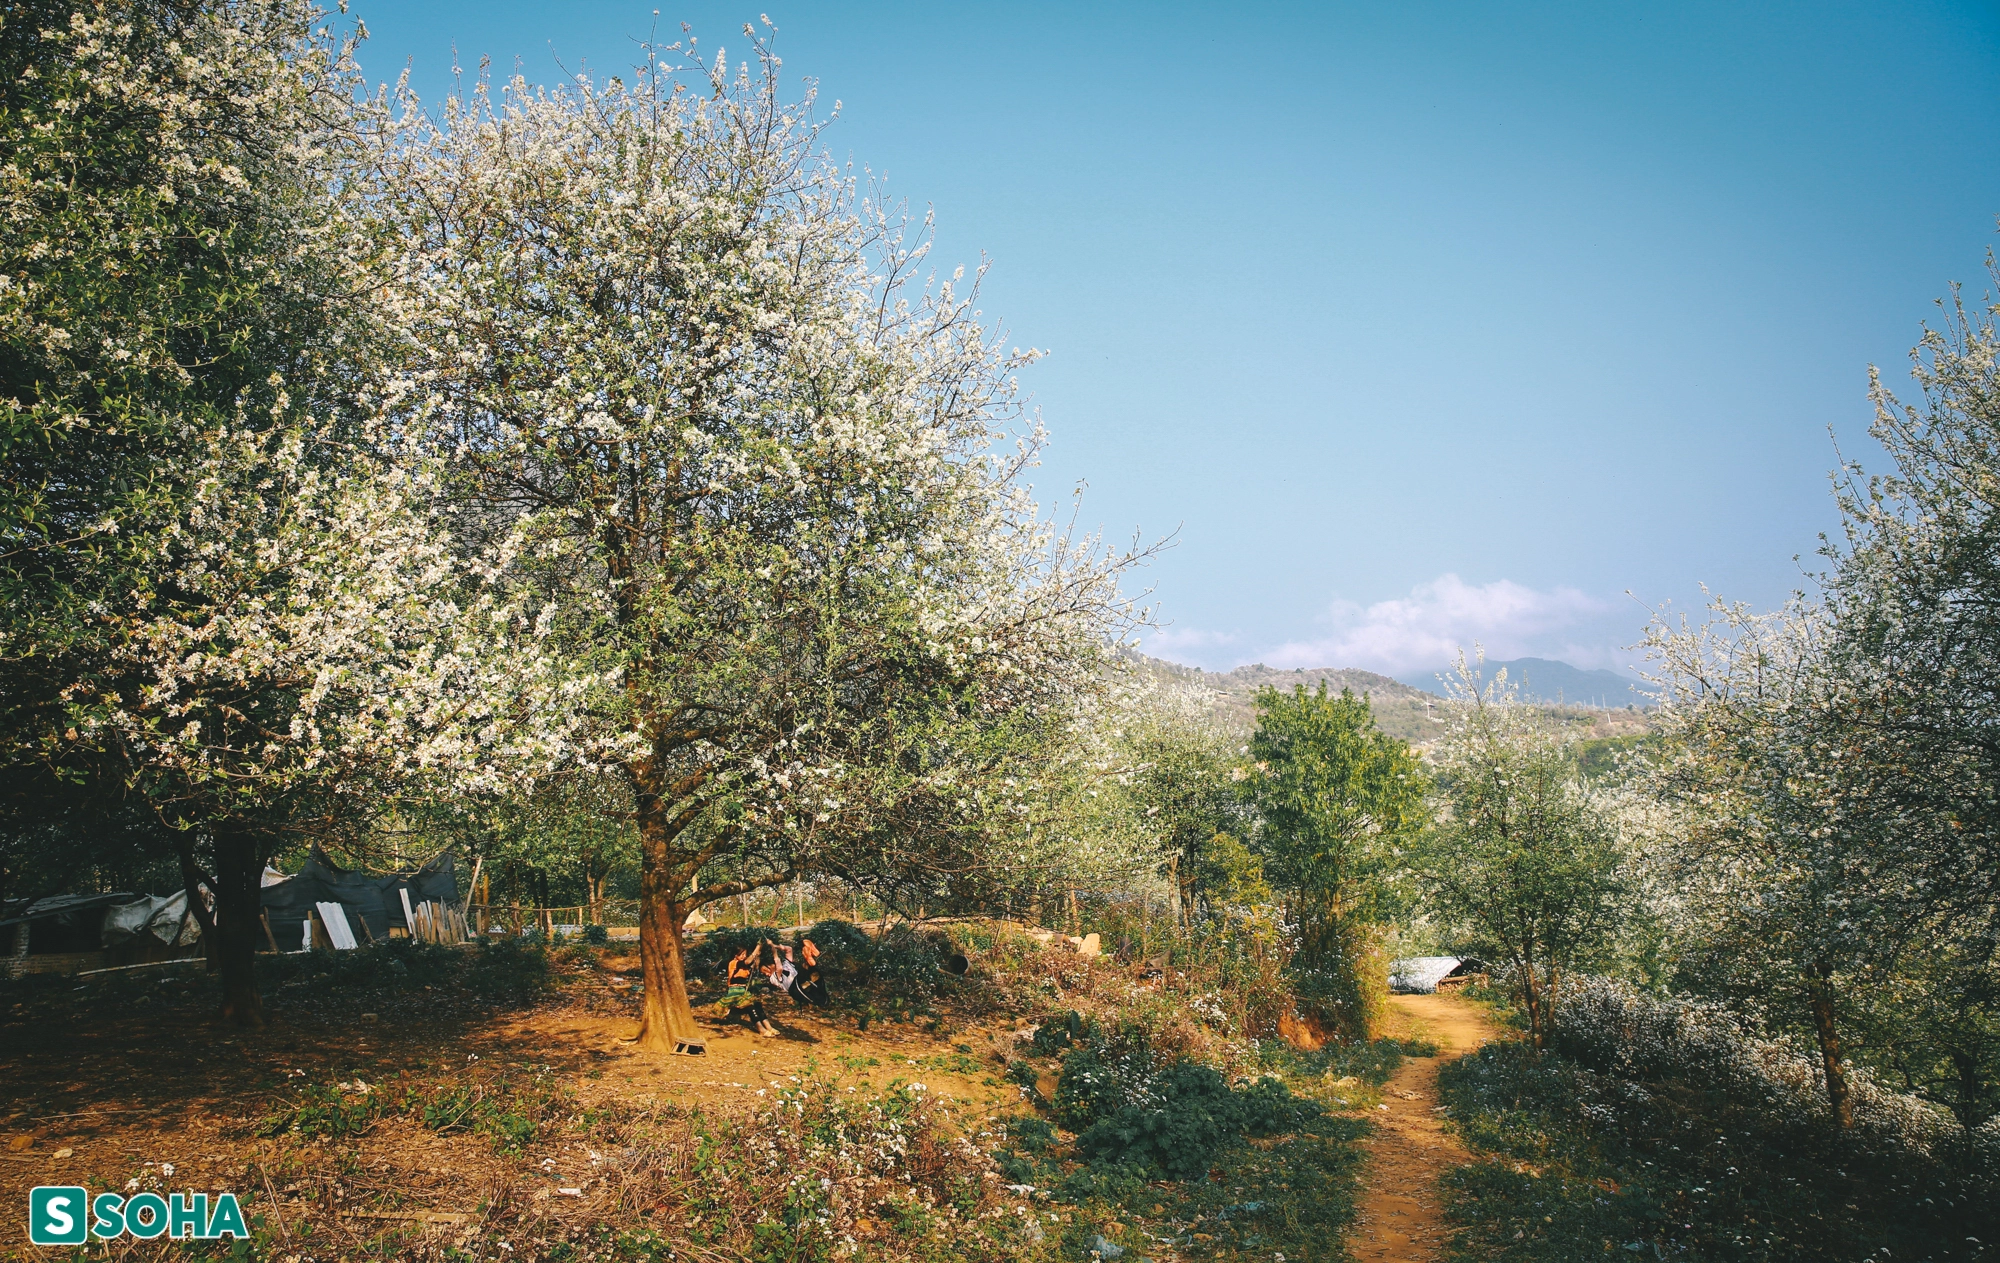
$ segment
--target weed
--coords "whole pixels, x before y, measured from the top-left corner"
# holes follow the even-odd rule
[[[371,1129],[383,1110],[374,1091],[322,1084],[304,1086],[294,1103],[267,1116],[258,1126],[258,1135],[269,1137],[293,1133],[307,1139],[322,1138],[335,1139],[362,1134]]]

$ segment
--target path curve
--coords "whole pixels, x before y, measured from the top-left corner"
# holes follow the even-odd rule
[[[1438,1177],[1472,1158],[1460,1142],[1443,1130],[1434,1107],[1438,1106],[1437,1079],[1442,1064],[1477,1050],[1498,1034],[1482,1007],[1457,995],[1391,995],[1383,1035],[1430,1039],[1440,1047],[1436,1057],[1407,1058],[1383,1090],[1389,1110],[1376,1113],[1378,1127],[1363,1144],[1367,1159],[1357,1226],[1348,1244],[1360,1263],[1429,1263],[1441,1257],[1450,1233],[1443,1219]]]

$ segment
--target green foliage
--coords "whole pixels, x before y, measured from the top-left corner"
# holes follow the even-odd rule
[[[1263,859],[1234,835],[1219,831],[1192,850],[1192,888],[1205,902],[1247,906],[1267,901],[1272,893],[1265,879]]]
[[[1581,740],[1575,744],[1575,753],[1579,774],[1588,782],[1615,782],[1624,778],[1645,754],[1658,745],[1658,736],[1650,733]]]
[[[404,1107],[428,1128],[437,1132],[466,1131],[489,1137],[500,1149],[518,1152],[533,1140],[544,1122],[566,1102],[547,1077],[538,1074],[523,1086],[504,1077],[488,1082],[451,1084],[407,1100]]]
[[[1258,726],[1249,747],[1258,769],[1247,782],[1262,818],[1266,876],[1287,893],[1339,916],[1358,914],[1370,917],[1392,910],[1384,877],[1394,862],[1394,846],[1422,823],[1425,785],[1421,768],[1408,746],[1376,729],[1369,701],[1346,690],[1331,698],[1323,684],[1315,693],[1296,686],[1290,695],[1269,687],[1257,694]]]
[[[1398,909],[1394,878],[1401,845],[1423,821],[1425,780],[1410,747],[1376,729],[1368,700],[1346,690],[1331,698],[1323,683],[1315,693],[1297,685],[1289,695],[1268,687],[1257,694],[1259,725],[1250,746],[1257,767],[1248,782],[1263,820],[1264,875],[1284,893],[1299,935],[1291,966],[1305,1001],[1343,1039],[1367,1039],[1383,987],[1372,924]]]
[[[256,959],[261,983],[268,988],[302,983],[301,995],[317,1003],[337,1000],[350,1010],[370,996],[386,999],[425,993],[427,1006],[520,1004],[544,993],[553,984],[547,950],[525,939],[483,939],[475,947],[453,947],[409,939],[394,940],[345,952],[320,950],[304,954],[260,954]]]
[[[1129,811],[1136,830],[1169,865],[1180,889],[1183,906],[1191,911],[1256,899],[1263,891],[1258,862],[1236,840],[1251,824],[1235,772],[1242,762],[1234,737],[1214,721],[1204,702],[1170,690],[1147,694],[1123,728],[1119,752],[1130,769],[1113,790],[1116,803]]]
[[[9,401],[0,435],[9,476],[0,490],[0,580],[13,618],[41,615],[40,630],[65,645],[102,623],[68,604],[95,595],[123,597],[144,575],[144,530],[178,501],[176,454],[202,426],[229,419],[239,408],[284,412],[277,373],[301,391],[325,367],[343,331],[330,274],[334,252],[298,249],[325,221],[327,206],[317,203],[311,159],[333,137],[341,70],[312,89],[312,10],[293,4],[134,4],[107,11],[81,2],[10,9],[0,31],[0,144],[8,155],[3,192],[11,211],[0,225],[0,269],[12,282],[0,294],[0,391]],[[31,608],[19,604],[25,587],[40,598]]]
[[[353,1090],[330,1084],[306,1085],[293,1102],[265,1117],[258,1126],[258,1134],[267,1137],[295,1134],[307,1139],[320,1138],[338,1139],[368,1132],[382,1112],[382,1104],[373,1091]]]
[[[1852,989],[1839,1010],[1843,1025],[1854,1033],[1852,1044],[1859,1059],[1877,1070],[1881,1078],[1945,1105],[1966,1127],[1977,1127],[2000,1115],[2000,968],[1987,945],[1942,936],[1914,941],[1869,986]]]
[[[760,948],[766,941],[779,942],[784,940],[783,932],[774,926],[733,926],[715,928],[705,932],[700,940],[686,954],[686,967],[690,978],[719,979],[725,966],[740,950]]]
[[[1243,1089],[1233,1089],[1219,1073],[1208,1067],[1185,1061],[1173,1063],[1149,1079],[1144,1103],[1129,1103],[1106,1112],[1077,1136],[1078,1151],[1095,1161],[1160,1170],[1173,1179],[1192,1180],[1205,1176],[1218,1149],[1245,1135],[1265,1136],[1289,1130],[1320,1112],[1316,1104],[1291,1097],[1284,1085],[1273,1079],[1260,1079]],[[1070,1060],[1078,1060],[1083,1053],[1072,1053]]]
[[[1172,1179],[1191,1180],[1204,1176],[1218,1153],[1249,1135],[1263,1136],[1292,1130],[1321,1114],[1317,1104],[1296,1098],[1276,1078],[1261,1078],[1237,1089],[1211,1067],[1180,1059],[1156,1066],[1146,1035],[1138,1028],[1127,1028],[1109,1037],[1091,1028],[1080,1032],[1079,1042],[1064,1056],[1053,1110],[1059,1123],[1077,1133],[1077,1153],[1097,1166],[1162,1172]]]
[[[372,1086],[356,1081],[334,1085],[313,1084],[302,1087],[295,1098],[266,1117],[258,1126],[258,1135],[335,1139],[367,1133],[382,1117],[407,1116],[436,1132],[467,1132],[488,1137],[503,1151],[517,1152],[533,1140],[544,1123],[567,1112],[572,1104],[546,1072],[530,1074],[524,1081],[505,1075],[458,1081],[394,1092],[380,1084]]]
[[[687,955],[690,976],[715,977],[739,949],[760,947],[764,942],[793,943],[796,937],[809,937],[821,951],[823,970],[839,973],[856,982],[877,984],[902,1001],[922,1003],[935,996],[949,978],[939,967],[952,948],[949,938],[936,930],[924,930],[900,921],[874,937],[843,920],[819,921],[802,936],[790,936],[772,926],[720,927],[707,932]]]
[[[1327,1083],[1350,1076],[1376,1086],[1386,1083],[1406,1057],[1426,1057],[1437,1055],[1438,1046],[1428,1041],[1412,1039],[1378,1038],[1366,1041],[1328,1044],[1319,1049],[1308,1051],[1294,1048],[1279,1041],[1271,1041],[1260,1047],[1260,1065],[1291,1080],[1303,1080]]]
[[[1030,1044],[1031,1049],[1038,1055],[1056,1055],[1076,1044],[1097,1037],[1096,1022],[1075,1011],[1070,1011],[1059,1017],[1052,1017],[1039,1023]]]
[[[1286,972],[1299,1008],[1317,1019],[1344,1043],[1365,1043],[1378,1024],[1387,994],[1388,961],[1381,948],[1381,927],[1355,916],[1305,918],[1299,929],[1298,944]]]
[[[1580,779],[1571,745],[1563,731],[1536,712],[1516,704],[1503,679],[1481,691],[1462,662],[1463,689],[1456,725],[1442,744],[1437,777],[1439,816],[1414,856],[1430,911],[1463,935],[1471,951],[1510,964],[1537,1045],[1546,1041],[1550,1019],[1549,989],[1563,973],[1583,967],[1608,950],[1632,902],[1617,834]]]
[[[875,941],[866,962],[868,978],[897,994],[919,999],[935,995],[946,975],[941,972],[940,964],[949,951],[949,941],[937,931],[924,931],[904,922],[898,922],[885,930]]]
[[[806,933],[805,937],[810,938],[829,964],[857,963],[864,962],[874,947],[874,941],[863,929],[844,919],[832,918],[816,922]]]
[[[1006,1125],[1009,1144],[994,1155],[1008,1181],[1033,1184],[1078,1207],[1066,1219],[1061,1253],[1086,1258],[1101,1224],[1120,1219],[1170,1223],[1177,1235],[1197,1234],[1203,1256],[1257,1258],[1320,1258],[1352,1229],[1361,1153],[1357,1143],[1368,1125],[1351,1117],[1324,1115],[1273,1086],[1255,1089],[1269,1099],[1250,1104],[1247,1125],[1278,1133],[1276,1144],[1255,1147],[1227,1137],[1200,1155],[1206,1164],[1197,1169],[1195,1157],[1177,1150],[1173,1159],[1189,1178],[1165,1179],[1156,1146],[1142,1140],[1181,1128],[1206,1134],[1202,1119],[1238,1113],[1239,1105],[1224,1102],[1212,1080],[1190,1075],[1182,1109],[1171,1118],[1129,1120],[1140,1144],[1129,1147],[1105,1130],[1106,1151],[1085,1162],[1081,1144],[1067,1157],[1050,1125],[1037,1118],[1011,1118]],[[1114,1241],[1143,1255],[1161,1230],[1105,1230]]]

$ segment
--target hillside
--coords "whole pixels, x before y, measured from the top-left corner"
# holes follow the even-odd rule
[[[1264,686],[1287,690],[1298,685],[1315,690],[1323,683],[1333,693],[1345,688],[1369,697],[1382,730],[1413,743],[1425,743],[1436,736],[1444,723],[1437,713],[1437,698],[1386,676],[1353,668],[1278,669],[1254,663],[1225,672],[1212,672],[1135,654],[1136,661],[1154,676],[1197,685],[1212,692],[1223,715],[1247,734],[1255,725],[1254,697]]]
[[[1609,709],[1648,704],[1649,699],[1634,689],[1645,685],[1635,674],[1603,670],[1584,670],[1560,661],[1529,657],[1506,661],[1486,661],[1478,673],[1483,680],[1491,680],[1504,668],[1510,683],[1519,687],[1522,699],[1547,704],[1567,704]],[[1454,668],[1444,667],[1401,677],[1401,683],[1437,697],[1447,693],[1437,676],[1454,677]]]
[[[1419,746],[1440,736],[1446,720],[1441,696],[1386,676],[1354,668],[1279,669],[1255,663],[1224,672],[1211,672],[1137,654],[1132,657],[1142,669],[1158,678],[1193,684],[1211,691],[1223,716],[1247,735],[1255,726],[1254,698],[1264,686],[1287,690],[1296,686],[1317,689],[1323,682],[1331,693],[1346,688],[1369,698],[1381,730]],[[1612,708],[1594,707],[1571,700],[1561,705],[1548,704],[1548,709],[1589,730],[1586,736],[1596,739],[1642,734],[1652,729],[1646,712],[1626,709],[1622,703]],[[1516,678],[1512,664],[1488,664],[1488,669],[1508,665],[1510,679]],[[1612,675],[1608,672],[1584,673],[1567,667],[1578,675]]]

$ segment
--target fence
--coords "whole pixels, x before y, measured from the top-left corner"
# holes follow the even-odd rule
[[[518,930],[535,925],[552,934],[564,926],[579,929],[592,924],[611,926],[636,926],[638,922],[638,902],[633,900],[605,900],[594,909],[589,905],[558,907],[539,907],[515,904],[471,903],[467,906],[467,919],[483,934],[490,926],[499,925]]]

